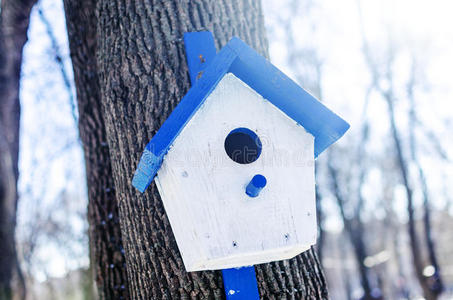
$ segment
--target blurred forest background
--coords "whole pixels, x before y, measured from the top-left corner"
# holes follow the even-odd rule
[[[424,289],[441,299],[453,299],[453,188],[449,183],[453,177],[452,150],[453,108],[451,104],[453,93],[453,25],[451,1],[391,0],[372,1],[296,0],[263,0],[265,18],[272,62],[317,97],[351,123],[351,129],[343,139],[317,160],[317,187],[319,230],[317,250],[326,274],[332,299],[359,299],[365,295],[386,299],[423,299]],[[16,238],[20,262],[27,283],[27,299],[94,299],[95,295],[89,260],[86,212],[87,196],[83,155],[77,128],[78,115],[62,2],[53,0],[40,0],[32,10],[27,42],[24,52],[20,91],[22,111],[19,166],[20,170],[19,188],[20,200],[18,209]]]

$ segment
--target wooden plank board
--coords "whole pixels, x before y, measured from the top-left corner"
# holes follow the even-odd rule
[[[223,279],[224,283],[224,288],[227,300],[250,300],[259,299],[259,294],[256,279],[255,268],[252,266],[247,266],[249,267],[235,268],[222,270]]]
[[[187,60],[191,82],[193,86],[202,76],[204,71],[210,62],[212,61],[216,54],[214,39],[212,33],[208,31],[204,31],[202,32],[190,32],[184,34],[184,41],[186,52]]]

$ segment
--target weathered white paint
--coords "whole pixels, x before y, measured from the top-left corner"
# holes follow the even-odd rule
[[[314,164],[314,138],[285,114],[232,74],[226,74],[222,80],[176,139],[157,174],[156,183],[163,201],[187,271],[230,268],[291,258],[307,249],[316,242],[316,231]],[[224,149],[224,141],[229,132],[237,127],[246,127],[257,133],[263,145],[261,156],[253,163],[244,165],[231,161]],[[255,199],[246,195],[245,188],[255,174],[263,174],[267,180],[267,185]]]

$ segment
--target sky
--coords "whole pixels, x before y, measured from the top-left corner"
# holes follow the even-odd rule
[[[48,276],[62,276],[69,270],[88,265],[86,232],[87,226],[84,216],[87,203],[83,156],[70,100],[70,92],[64,86],[46,30],[35,8],[32,14],[28,42],[24,50],[24,64],[22,74],[21,100],[22,108],[20,170],[21,174],[19,188],[21,197],[18,216],[18,241],[23,242],[30,239],[30,230],[38,220],[51,218],[55,223],[68,225],[74,241],[67,241],[61,245],[38,235],[40,245],[36,251],[36,260],[40,263],[35,266],[38,279],[43,280]],[[383,58],[378,54],[386,52],[389,39],[395,46],[396,52],[397,80],[403,84],[407,80],[413,56],[417,57],[417,63],[422,71],[419,76],[420,86],[417,90],[420,117],[423,123],[440,137],[452,158],[451,135],[445,123],[452,122],[453,110],[450,103],[453,95],[453,20],[451,16],[453,1],[389,0],[371,1],[360,1],[364,34],[378,61]],[[287,61],[287,52],[284,43],[287,32],[281,26],[281,19],[291,17],[296,33],[296,46],[316,52],[323,65],[322,82],[323,102],[353,125],[350,131],[339,143],[339,147],[347,148],[353,142],[362,119],[365,93],[370,81],[362,53],[362,36],[358,2],[354,0],[335,1],[331,0],[313,1],[311,6],[303,7],[295,14],[284,5],[289,1],[263,0],[272,63],[296,79],[297,71],[305,70],[303,65],[297,70]],[[55,32],[68,74],[72,77],[62,4],[60,1],[40,0],[41,5]],[[441,194],[447,178],[453,178],[453,168],[432,157],[433,149],[424,149],[423,163],[427,168],[431,185],[436,194]],[[389,138],[385,103],[372,93],[369,101],[368,116],[373,124],[383,124],[373,127],[373,135],[377,142]],[[335,203],[331,199],[324,204],[327,212],[326,229],[333,231],[341,230],[341,224]],[[380,170],[371,170],[364,193],[369,200],[379,197],[372,185],[382,180]],[[397,189],[396,209],[405,215],[405,191]],[[69,197],[69,211],[58,211],[58,203]],[[371,145],[370,151],[381,152],[385,143],[376,142]],[[397,121],[402,130],[407,130],[407,120],[402,114]],[[438,207],[444,207],[445,197],[436,197]],[[369,201],[367,209],[373,211],[376,201]],[[402,101],[396,104],[404,111],[408,109]]]
[[[29,40],[24,49],[24,57],[21,81],[21,107],[20,172],[19,186],[20,200],[18,210],[17,238],[20,245],[32,241],[37,243],[33,258],[32,271],[41,282],[48,276],[58,277],[63,275],[69,270],[88,265],[87,224],[85,218],[87,199],[83,155],[70,100],[70,91],[64,85],[59,67],[55,60],[55,53],[45,27],[38,13],[38,8],[42,8],[43,12],[50,23],[57,39],[59,50],[64,59],[65,69],[72,79],[72,68],[69,55],[62,1],[41,0],[32,12],[28,36]],[[52,233],[48,236],[39,233],[41,228]],[[67,235],[61,234],[63,230]]]

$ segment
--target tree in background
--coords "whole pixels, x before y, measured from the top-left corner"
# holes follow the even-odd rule
[[[105,178],[90,179],[92,171],[88,172],[89,190],[106,191],[106,187],[115,193],[107,196],[109,203],[115,199],[118,206],[122,242],[125,252],[129,297],[136,299],[188,298],[197,299],[224,299],[222,279],[220,271],[211,271],[186,273],[169,223],[154,183],[143,196],[131,187],[131,179],[144,147],[189,88],[189,79],[182,36],[187,31],[210,30],[214,34],[218,49],[236,34],[267,57],[267,47],[260,1],[239,0],[235,1],[140,1],[132,3],[119,0],[99,0],[95,9],[91,1],[66,0],[65,4],[72,57],[75,71],[79,105],[84,110],[100,110],[94,121],[90,121],[92,142],[84,141],[85,157],[91,157],[101,146],[110,151],[102,156],[103,167],[108,160],[112,168],[112,175],[109,171],[96,174]],[[297,298],[327,299],[327,292],[325,279],[314,251],[310,250],[293,259],[256,266],[257,277],[261,298],[273,299],[285,297]],[[112,269],[123,267],[113,257],[106,257],[98,253],[99,249],[93,247],[93,258],[107,260]],[[93,230],[103,230],[102,217],[90,222]],[[93,159],[87,161],[87,170],[100,168],[92,163],[100,162]],[[104,273],[106,282],[114,281],[113,273]],[[81,136],[86,135],[87,127],[80,122]],[[105,125],[105,135],[99,127]],[[90,191],[90,201],[95,200]],[[113,221],[117,217],[113,211]]]
[[[17,184],[19,173],[18,167],[20,110],[19,93],[19,84],[22,61],[22,50],[27,39],[30,11],[36,0],[2,0],[0,14],[0,242],[0,299],[11,299],[13,295],[13,290],[17,291],[18,298],[25,298],[25,285],[19,265],[16,252],[15,237],[16,214],[18,201]],[[14,289],[13,282],[14,277],[18,283]]]
[[[421,164],[419,158],[418,140],[415,133],[415,129],[419,129],[420,121],[417,115],[417,108],[415,99],[416,87],[419,83],[419,81],[416,63],[414,57],[410,78],[407,84],[407,95],[410,107],[408,112],[409,122],[409,139],[410,157],[418,172],[418,176],[417,181],[421,187],[423,198],[423,219],[425,243],[428,255],[428,260],[431,264],[433,271],[428,277],[427,279],[430,289],[434,295],[438,296],[444,291],[444,284],[442,279],[438,257],[433,236],[432,222],[431,217],[431,211],[432,201],[430,195],[430,191],[424,169]],[[448,161],[448,158],[437,139],[431,136],[431,140],[433,141],[439,151],[437,151],[444,160]]]
[[[424,172],[418,160],[415,135],[416,119],[414,92],[417,84],[416,79],[418,75],[414,67],[415,57],[412,58],[413,62],[409,74],[409,78],[406,85],[406,91],[409,104],[409,146],[405,147],[402,135],[397,124],[396,102],[402,98],[397,91],[396,76],[394,67],[398,51],[396,44],[392,39],[391,34],[385,50],[382,65],[378,65],[375,55],[364,33],[362,17],[359,4],[359,18],[362,30],[363,54],[371,79],[371,87],[387,105],[387,112],[390,125],[390,134],[393,144],[397,172],[398,172],[406,193],[408,220],[407,226],[415,276],[422,288],[424,297],[428,300],[436,300],[443,292],[443,285],[433,239],[431,233],[431,221],[430,214],[429,193]],[[424,216],[423,221],[425,232],[425,243],[422,243],[416,224],[414,197],[415,186],[414,181],[422,186]],[[418,178],[414,180],[411,178],[410,167],[411,163],[415,165],[418,173]],[[427,276],[424,271],[429,264],[434,268],[434,273]],[[423,259],[424,247],[425,245],[428,252],[428,260]]]
[[[366,229],[361,219],[362,209],[366,200],[361,193],[368,165],[364,162],[366,153],[364,148],[368,138],[368,123],[366,113],[369,92],[365,100],[360,136],[355,143],[350,145],[348,151],[339,151],[337,145],[327,152],[327,163],[316,160],[317,180],[317,187],[316,191],[317,199],[317,213],[319,232],[317,245],[318,255],[322,258],[325,233],[323,227],[324,215],[321,202],[324,196],[331,195],[335,199],[339,209],[344,228],[351,244],[359,274],[361,284],[364,294],[362,299],[378,299],[381,295],[371,281],[369,274],[371,270],[363,263],[368,255],[366,241],[364,237]],[[278,23],[284,30],[284,37],[283,41],[287,52],[287,64],[297,81],[319,99],[323,101],[323,89],[322,85],[324,66],[324,58],[315,44],[309,43],[298,43],[299,39],[307,40],[316,39],[317,33],[318,20],[314,19],[310,16],[316,8],[316,4],[309,0],[304,1],[290,0],[284,5],[288,10],[289,16],[277,16]],[[310,32],[305,39],[300,37],[300,24],[294,21],[303,19],[304,31]],[[327,174],[319,174],[322,167],[327,168]],[[344,168],[344,160],[348,161],[349,168]],[[335,163],[340,160],[341,164]]]
[[[88,214],[91,263],[100,299],[127,299],[129,286],[124,256],[123,241],[119,222],[117,192],[113,181],[111,161],[104,120],[101,107],[101,91],[96,56],[97,47],[99,42],[97,36],[96,0],[91,0],[78,1],[64,0],[66,16],[68,36],[74,73],[74,79],[77,91],[77,97],[79,117],[79,131],[84,150],[89,202],[88,203]]]
[[[406,194],[407,203],[408,221],[407,225],[414,270],[415,275],[423,291],[424,297],[428,300],[436,300],[443,291],[443,286],[433,242],[430,231],[431,229],[428,192],[423,171],[418,162],[415,150],[414,139],[409,151],[412,152],[412,163],[406,152],[403,143],[403,139],[399,131],[396,120],[395,103],[397,98],[392,69],[395,53],[392,53],[392,46],[388,55],[384,73],[381,74],[373,61],[372,54],[369,47],[364,39],[364,54],[372,77],[373,87],[388,105],[388,115],[390,122],[391,137],[394,142],[396,167],[399,172]],[[414,162],[416,163],[422,185],[424,200],[424,206],[425,212],[424,225],[426,241],[426,245],[429,253],[429,260],[431,265],[435,266],[435,272],[430,276],[425,276],[424,271],[426,264],[423,258],[423,245],[420,240],[420,236],[417,230],[416,225],[414,198],[414,188],[410,178],[409,165]],[[389,84],[385,87],[382,86],[383,79]],[[409,93],[414,88],[409,84]],[[410,97],[413,105],[413,96]]]
[[[85,173],[83,169],[83,152],[74,121],[77,117],[77,111],[72,104],[74,95],[71,67],[64,23],[63,2],[41,0],[32,9],[28,34],[29,38],[24,48],[20,87],[21,117],[19,163],[20,177],[18,187],[20,198],[17,215],[16,236],[16,246],[21,267],[27,288],[26,299],[56,298],[50,292],[71,291],[71,295],[82,290],[81,285],[88,292],[92,291],[94,283],[88,269],[88,242],[86,214],[87,197],[84,183]],[[65,274],[73,280],[56,282],[55,278]],[[48,294],[42,290],[44,286],[49,290]]]

